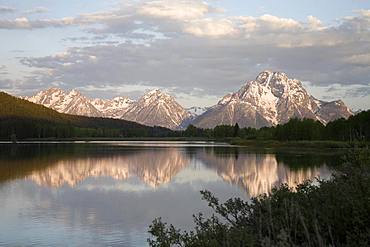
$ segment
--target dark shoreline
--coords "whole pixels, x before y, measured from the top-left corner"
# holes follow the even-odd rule
[[[230,145],[236,145],[250,147],[258,147],[281,148],[323,148],[346,149],[357,147],[365,147],[369,145],[369,143],[359,142],[355,142],[351,143],[347,142],[326,140],[320,141],[287,141],[265,140],[256,140],[234,139],[230,141]]]
[[[195,141],[216,142],[225,142],[225,140],[214,139],[206,138],[198,137],[200,138],[193,137],[195,138],[183,137],[128,137],[124,138],[100,137],[96,137],[92,138],[86,137],[88,138],[29,138],[16,140],[19,142],[56,142],[61,141],[65,142],[72,141],[70,142],[77,141],[131,141]],[[7,139],[3,139],[2,141],[0,138],[0,142],[11,142],[11,140]]]

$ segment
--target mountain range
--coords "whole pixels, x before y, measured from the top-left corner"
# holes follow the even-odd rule
[[[157,126],[166,127],[172,129],[177,129],[183,122],[186,119],[194,118],[195,113],[189,111],[184,108],[176,101],[174,97],[157,89],[148,92],[136,101],[125,97],[116,97],[112,99],[91,99],[83,95],[76,90],[66,92],[59,88],[51,88],[39,92],[35,95],[30,97],[21,97],[33,103],[40,104],[62,113],[92,117],[98,117],[122,119],[137,122],[149,126]]]
[[[111,99],[90,99],[75,90],[66,92],[58,88],[51,88],[40,92],[33,96],[23,98],[34,103],[40,104],[62,113],[95,117],[115,118],[127,120],[150,126],[160,126],[172,129],[180,129],[192,124],[201,128],[212,128],[220,124],[231,125],[238,123],[240,127],[253,127],[257,128],[285,123],[292,118],[308,118],[317,120],[325,124],[339,118],[347,118],[354,113],[340,100],[328,102],[317,99],[308,93],[299,80],[290,78],[283,72],[262,71],[254,80],[246,82],[237,92],[226,94],[216,105],[205,108],[199,107],[183,108],[174,97],[157,89],[147,92],[137,100],[133,100],[126,97],[118,97]]]

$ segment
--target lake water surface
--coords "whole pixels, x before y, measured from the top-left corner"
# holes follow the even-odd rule
[[[198,192],[207,188],[223,201],[231,197],[240,197],[247,200],[262,193],[267,193],[275,186],[283,182],[293,186],[305,180],[319,176],[323,178],[329,177],[333,166],[337,163],[340,155],[329,152],[319,152],[256,150],[219,144],[196,142],[93,142],[89,143],[66,143],[0,144],[0,246],[147,246],[148,227],[154,218],[159,217],[183,229],[192,227],[192,215],[201,211],[209,215],[210,211]]]

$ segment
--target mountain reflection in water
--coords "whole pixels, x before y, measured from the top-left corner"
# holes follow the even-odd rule
[[[319,175],[323,177],[329,176],[329,169],[338,156],[324,153],[284,152],[257,150],[251,150],[210,143],[152,142],[102,142],[100,143],[38,144],[0,145],[0,246],[147,246],[148,227],[154,218],[158,217],[183,229],[189,229],[193,227],[192,215],[201,212],[206,216],[212,213],[206,202],[202,201],[199,191],[206,189],[212,192],[223,202],[231,197],[240,197],[246,200],[261,193],[269,192],[274,185],[284,182],[292,186],[302,181]]]
[[[147,186],[154,189],[170,182],[179,173],[185,169],[197,169],[204,168],[206,172],[215,172],[224,181],[242,188],[250,196],[256,196],[260,194],[270,192],[273,187],[283,183],[293,187],[307,179],[312,179],[319,176],[325,178],[330,174],[325,157],[321,159],[316,156],[307,154],[297,159],[297,156],[282,155],[278,153],[263,153],[250,152],[242,148],[208,147],[116,147],[93,145],[58,145],[54,146],[42,145],[36,148],[28,146],[14,147],[7,146],[0,154],[0,182],[18,178],[34,181],[37,185],[57,188],[65,185],[75,187],[88,178],[108,177],[117,180],[127,180],[131,178],[137,178]],[[307,164],[311,158],[313,164]]]

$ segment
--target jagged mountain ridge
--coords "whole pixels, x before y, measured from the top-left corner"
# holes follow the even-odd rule
[[[25,99],[33,103],[40,104],[57,111],[61,113],[76,115],[82,115],[92,117],[101,117],[102,113],[97,110],[91,103],[89,99],[84,96],[79,92],[77,90],[73,90],[69,92],[66,92],[59,88],[50,88],[40,92],[33,96],[29,97],[22,97]]]
[[[308,118],[318,120],[325,124],[339,118],[347,118],[354,114],[341,100],[329,102],[319,100],[308,93],[299,80],[290,78],[283,72],[262,71],[255,80],[247,82],[236,92],[225,95],[217,104],[211,107],[193,107],[185,109],[177,102],[175,98],[157,89],[146,93],[136,101],[125,97],[117,97],[110,100],[102,99],[90,99],[75,90],[65,92],[58,88],[52,88],[40,92],[34,96],[24,98],[34,103],[38,103],[63,113],[96,117],[117,118],[133,121],[150,126],[160,126],[172,129],[182,129],[191,124],[201,128],[212,128],[220,124],[233,125],[237,123],[242,127],[253,127],[257,128],[285,123],[292,118]]]
[[[329,102],[319,100],[310,95],[305,89],[300,81],[296,79],[291,79],[283,72],[262,71],[256,79],[245,83],[237,92],[225,95],[219,102],[197,118],[191,123],[200,128],[212,128],[220,124],[233,125],[237,123],[242,127],[253,127],[258,128],[268,126],[272,126],[288,122],[292,118],[297,118],[301,119],[306,118],[318,120],[325,124],[328,122],[342,117],[347,118],[353,114],[351,111],[341,100]]]
[[[97,117],[120,118],[129,105],[133,103],[133,101],[127,98],[123,97],[117,97],[111,100],[100,99],[96,99],[92,100],[82,95],[79,91],[75,90],[69,91],[71,92],[66,92],[59,88],[50,88],[40,92],[33,96],[29,97],[22,97],[29,101],[34,103],[43,105],[50,108],[62,113],[92,117]]]
[[[127,97],[116,97],[110,100],[104,99],[89,99],[76,90],[66,92],[59,88],[50,88],[30,97],[22,97],[22,98],[34,103],[40,104],[53,109],[61,113],[65,113],[75,115],[80,115],[92,117],[101,117],[123,119],[133,121],[150,126],[159,126],[174,129],[178,128],[185,119],[189,118],[193,115],[183,108],[180,104],[176,102],[175,98],[157,89],[145,93],[137,102]]]

